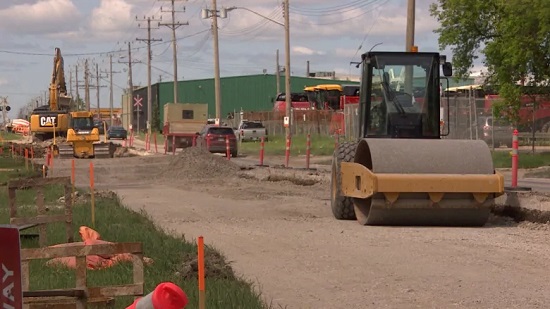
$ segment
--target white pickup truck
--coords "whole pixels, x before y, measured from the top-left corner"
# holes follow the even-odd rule
[[[241,141],[259,141],[264,136],[264,141],[268,141],[268,134],[267,130],[264,126],[260,121],[253,121],[244,120],[243,119],[236,130],[237,138]]]

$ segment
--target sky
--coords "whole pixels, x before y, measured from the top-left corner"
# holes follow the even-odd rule
[[[128,42],[131,42],[133,79],[134,85],[147,86],[147,43],[136,39],[147,39],[147,17],[151,17],[152,56],[151,83],[173,80],[172,30],[158,23],[171,23],[171,0],[1,0],[0,6],[0,97],[7,97],[12,110],[7,117],[16,118],[18,110],[29,102],[45,98],[52,74],[54,50],[59,47],[63,56],[68,90],[72,74],[72,95],[76,96],[75,71],[78,65],[79,88],[84,86],[84,62],[88,60],[90,71],[94,78],[90,82],[95,85],[96,63],[100,74],[100,104],[102,108],[110,106],[109,60],[111,54],[113,61],[113,94],[115,107],[120,106],[122,93],[128,86]],[[376,44],[381,43],[375,50],[403,51],[405,47],[407,0],[290,0],[290,22],[291,72],[293,76],[306,76],[306,62],[310,61],[310,71],[335,71],[337,75],[358,75],[359,70],[349,61],[358,61],[361,55]],[[227,18],[218,20],[221,77],[266,73],[274,74],[276,69],[276,50],[279,49],[279,65],[284,66],[285,55],[284,28],[273,21],[284,23],[281,0],[217,0],[218,8],[238,7],[227,12]],[[176,29],[178,80],[214,78],[213,36],[210,30],[211,19],[201,19],[201,9],[212,9],[212,2],[203,0],[175,0],[176,21],[183,24]],[[429,15],[428,6],[434,0],[416,0],[415,45],[422,51],[438,51],[452,57],[450,50],[439,51],[437,35],[433,31],[439,26],[437,20]],[[90,89],[91,107],[97,107],[96,89]],[[79,89],[80,96],[84,98],[84,89]],[[250,10],[273,20],[260,17]]]

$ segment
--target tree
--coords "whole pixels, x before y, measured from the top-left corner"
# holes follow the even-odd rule
[[[521,96],[530,93],[524,86],[538,87],[539,92],[548,93],[548,89],[550,77],[550,7],[547,0],[438,0],[430,6],[430,12],[440,23],[440,27],[434,31],[439,34],[439,43],[441,50],[450,47],[453,53],[453,65],[458,79],[468,76],[473,65],[474,60],[478,58],[478,52],[485,56],[484,63],[488,70],[488,77],[486,82],[492,84],[504,99],[500,105],[495,106],[498,114],[505,108],[508,112],[508,116],[517,123]]]

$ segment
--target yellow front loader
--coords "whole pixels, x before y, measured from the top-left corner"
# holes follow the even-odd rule
[[[86,111],[70,112],[70,124],[67,133],[67,140],[63,143],[58,143],[57,147],[60,158],[109,158],[113,157],[114,151],[112,143],[100,142],[100,134],[98,128],[94,126],[93,113]]]
[[[362,56],[362,72],[359,109],[360,132],[353,141],[341,143],[334,153],[332,164],[331,191],[331,208],[336,219],[353,219],[364,225],[480,226],[486,223],[495,198],[504,193],[504,177],[494,170],[490,150],[486,143],[482,141],[441,139],[448,134],[441,129],[440,91],[441,81],[452,74],[452,65],[437,53],[395,52],[368,52]],[[404,79],[390,80],[390,71],[403,73]],[[445,77],[439,77],[441,68]]]

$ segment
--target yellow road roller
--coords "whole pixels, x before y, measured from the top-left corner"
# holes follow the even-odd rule
[[[452,75],[452,66],[443,54],[426,52],[393,52],[378,51],[362,54],[361,65],[361,80],[358,128],[356,137],[339,145],[333,154],[331,184],[331,206],[334,217],[340,220],[356,220],[363,225],[434,226],[482,226],[487,222],[494,199],[504,193],[504,176],[493,169],[492,157],[488,145],[481,140],[455,140],[442,138],[449,134],[449,126],[442,126],[442,119],[448,118],[449,114],[441,109],[441,84]]]

